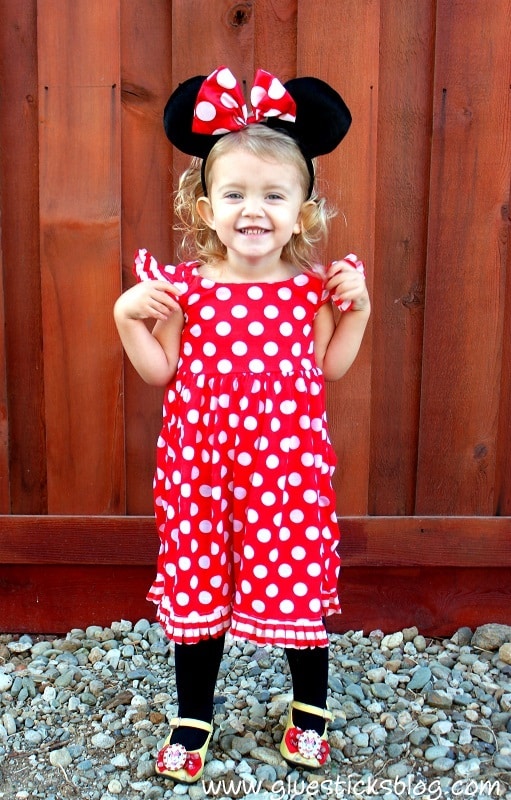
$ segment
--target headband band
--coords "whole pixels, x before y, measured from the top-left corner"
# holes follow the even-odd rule
[[[311,188],[314,176],[312,159],[335,149],[347,133],[351,123],[351,115],[341,96],[327,83],[315,77],[295,78],[283,84],[269,72],[258,70],[250,95],[253,113],[248,113],[240,86],[228,68],[221,66],[208,76],[195,76],[180,84],[170,97],[164,111],[164,127],[167,137],[175,147],[185,153],[206,160],[213,146],[219,138],[253,123],[260,123],[281,130],[295,140],[305,159],[311,176]]]

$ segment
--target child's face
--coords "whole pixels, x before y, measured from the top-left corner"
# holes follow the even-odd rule
[[[200,198],[198,205],[199,212],[208,225],[215,230],[220,240],[227,249],[228,258],[234,264],[241,259],[242,263],[269,263],[280,260],[283,247],[289,242],[293,234],[301,233],[300,218],[304,199],[298,167],[291,163],[282,163],[262,159],[249,152],[240,149],[218,156],[211,167],[209,198]]]

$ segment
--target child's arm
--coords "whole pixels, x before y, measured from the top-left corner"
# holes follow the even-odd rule
[[[181,331],[183,326],[183,315],[179,305],[172,295],[179,296],[179,291],[171,282],[150,280],[139,283],[121,295],[116,302],[114,308],[114,317],[123,346],[129,359],[144,381],[152,385],[165,386],[175,374],[179,356]],[[145,319],[155,319],[156,323],[152,331],[147,328]]]
[[[321,307],[316,317],[314,325],[315,352],[316,362],[322,370],[326,380],[338,380],[347,372],[358,354],[370,313],[370,301],[363,275],[347,260],[332,263],[327,272],[326,279],[326,288],[338,299],[351,302],[351,309],[342,313],[336,325],[332,305],[328,303]]]

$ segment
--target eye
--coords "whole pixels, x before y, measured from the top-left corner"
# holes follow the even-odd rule
[[[277,193],[271,193],[267,195],[267,197],[268,199],[273,201],[278,200],[283,200],[285,199],[281,194]]]
[[[231,191],[229,192],[228,192],[224,195],[225,199],[230,200],[240,200],[242,197],[241,192]]]

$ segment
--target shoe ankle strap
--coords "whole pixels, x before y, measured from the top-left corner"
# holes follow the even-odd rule
[[[173,717],[170,722],[170,729],[176,729],[182,726],[195,728],[206,731],[209,733],[212,732],[213,728],[212,724],[204,721],[191,718],[181,717]]]
[[[301,711],[321,717],[327,721],[333,721],[333,714],[329,710],[303,703],[299,701],[292,701],[291,705],[293,709]]]

